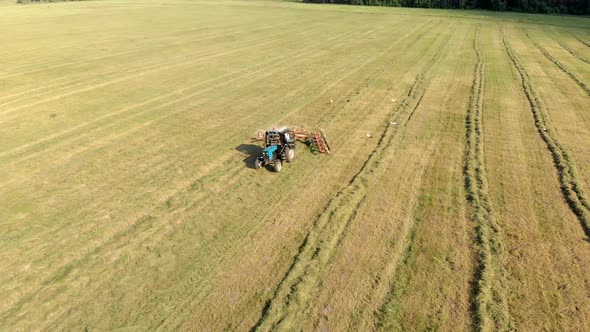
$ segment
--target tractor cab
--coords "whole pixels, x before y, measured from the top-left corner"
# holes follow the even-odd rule
[[[283,128],[266,131],[265,136],[265,146],[267,147],[275,145],[281,146],[287,144],[295,144],[295,136],[292,130],[286,127],[281,127]]]

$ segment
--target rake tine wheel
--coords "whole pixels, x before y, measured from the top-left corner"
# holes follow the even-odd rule
[[[316,145],[320,153],[326,153],[330,154],[330,149],[326,139],[324,131],[323,130],[321,131],[315,132],[313,135],[315,141],[315,145]]]
[[[328,154],[331,154],[331,147],[329,143],[326,135],[324,129],[321,129],[320,132],[321,132],[321,136],[325,145],[326,150]]]

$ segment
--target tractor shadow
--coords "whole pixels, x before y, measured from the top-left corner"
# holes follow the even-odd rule
[[[241,144],[234,149],[246,157],[242,160],[248,168],[255,169],[255,162],[258,157],[262,155],[263,147],[259,145],[249,144]],[[272,166],[268,165],[264,168],[270,171],[272,170]]]

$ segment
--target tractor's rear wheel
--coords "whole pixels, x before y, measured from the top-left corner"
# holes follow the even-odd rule
[[[282,168],[282,164],[281,160],[275,160],[274,165],[274,171],[279,173]]]
[[[287,162],[291,162],[295,157],[295,150],[291,148],[287,147],[285,149],[285,158]]]

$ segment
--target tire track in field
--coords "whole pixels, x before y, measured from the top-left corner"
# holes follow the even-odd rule
[[[194,205],[194,207],[190,208],[191,211],[195,208],[197,207],[207,205],[205,204],[198,204],[198,202],[195,202]],[[230,178],[234,179],[240,177],[238,176],[231,176]],[[241,174],[246,171],[243,170],[239,172]],[[243,169],[243,167],[239,166],[239,169]],[[214,163],[216,164],[220,163],[218,162]],[[150,218],[152,220],[156,218]],[[277,204],[281,205],[278,203],[277,203]],[[350,75],[352,75],[351,73]]]
[[[106,43],[121,42],[134,42],[140,39],[142,42],[157,41],[160,39],[165,38],[176,37],[171,34],[164,34],[156,37],[142,37],[138,36],[134,37],[127,37],[127,39],[121,39],[120,37],[114,38],[108,38],[88,44],[86,44],[73,50],[77,51],[87,50],[90,48],[97,48]],[[33,67],[46,64],[63,63],[63,58],[49,62],[29,63],[15,67],[7,68],[11,71],[6,71],[0,74],[0,79],[5,75],[20,74],[19,70],[28,70]],[[27,54],[38,53],[45,47],[35,49],[26,49],[26,50],[19,48],[19,52]],[[15,60],[23,60],[19,55],[11,59],[9,59],[3,56],[7,54],[14,54],[13,50],[0,55],[0,56],[8,62]],[[73,45],[69,45],[58,48],[51,49],[55,51],[71,50]],[[95,55],[81,60],[87,60],[93,58],[99,58],[100,56]],[[38,56],[32,56],[26,61],[33,60],[38,60]],[[199,30],[198,28],[178,31],[181,33],[193,30]],[[18,48],[18,45],[12,45],[10,46]],[[132,49],[139,49],[143,47],[141,46]],[[43,69],[50,69],[56,67],[49,67]],[[120,31],[116,31],[112,33],[120,33]],[[220,28],[224,28],[222,25]]]
[[[27,53],[34,52],[38,53],[47,46],[43,44],[38,44],[39,40],[52,42],[47,37],[62,39],[65,37],[78,36],[81,34],[87,35],[91,33],[104,33],[104,26],[102,29],[75,33],[71,32],[67,32],[61,35],[53,34],[46,36],[40,36],[26,39],[14,40],[15,45],[17,48],[21,44],[29,45],[33,44],[37,47],[33,47],[25,49],[19,47],[20,50]],[[111,35],[100,40],[96,40],[90,43],[76,49],[79,50],[84,49],[84,46],[98,46],[108,42],[117,41],[121,40],[120,37],[113,38],[112,35],[120,35],[127,30],[126,27],[113,27],[109,32]],[[171,33],[164,33],[155,37],[148,37],[150,32],[140,31],[143,33],[149,33],[146,35],[140,35],[126,36],[127,38],[131,37],[137,39],[141,38],[145,40],[151,40],[164,37],[172,37],[176,34],[183,34],[192,31],[197,31],[205,28],[192,28],[190,29],[183,29],[175,31]],[[20,58],[17,56],[9,59],[5,56],[15,54],[9,50],[0,54],[0,58],[6,58],[8,62]],[[68,46],[62,46],[64,47],[55,48],[54,51],[60,51],[71,48]],[[230,26],[222,26],[213,27],[216,28],[230,28]],[[160,24],[159,29],[161,29],[163,24]],[[17,25],[22,25],[22,23]]]
[[[115,111],[100,116],[65,130],[22,145],[0,153],[0,160],[8,158],[15,155],[22,155],[21,151],[30,149],[36,146],[46,144],[50,141],[76,132],[88,126],[113,117],[173,96],[175,98],[171,101],[167,102],[148,109],[144,109],[137,113],[133,113],[131,116],[136,117],[150,111],[167,107],[197,96],[214,89],[241,79],[249,77],[255,74],[276,66],[285,62],[289,59],[296,57],[300,59],[314,50],[313,48],[323,43],[338,41],[346,37],[345,33],[315,43],[305,47],[287,56],[283,55],[274,58],[215,78],[199,82],[187,87],[182,88]],[[119,121],[126,120],[129,118],[119,118],[115,121],[109,121],[109,125],[99,128],[104,129],[115,125]],[[206,89],[194,91],[197,87],[208,85]],[[88,130],[85,134],[77,136],[73,139],[77,139],[90,133]],[[209,85],[218,81],[222,81],[219,84]],[[168,116],[177,112],[166,113]],[[222,80],[229,78],[226,82]],[[181,96],[188,92],[188,94]]]
[[[192,58],[196,55],[183,55],[172,61],[168,59],[167,64],[158,63],[150,65],[146,67],[140,67],[125,76],[114,79],[108,81],[98,80],[99,83],[92,84],[86,87],[57,94],[43,99],[37,100],[31,103],[7,109],[0,113],[3,116],[14,113],[20,110],[44,103],[61,99],[62,98],[81,93],[90,91],[117,83],[161,71],[166,70],[188,64],[196,59]],[[207,57],[225,55],[234,53],[244,49],[261,46],[273,43],[283,39],[286,39],[292,36],[292,32],[284,32],[274,35],[277,36],[284,35],[284,37],[275,38],[271,40],[265,40],[269,38],[263,38],[264,41],[255,45],[248,45],[230,50],[221,50],[212,54],[205,55]],[[313,29],[305,27],[299,34],[314,30]],[[4,122],[12,119],[8,118],[3,118]],[[197,60],[206,59],[203,56]],[[18,116],[19,114],[14,115]]]
[[[555,58],[544,48],[535,40],[531,37],[527,29],[523,28],[524,32],[527,37],[544,56],[554,64],[563,72],[569,76],[572,80],[590,96],[590,88],[583,82],[579,79],[577,75],[570,70]]]
[[[128,233],[130,229],[136,229],[148,222],[153,222],[155,218],[153,217],[154,211],[148,211],[140,213],[129,220],[129,227],[115,234],[109,242],[114,241]],[[194,187],[197,187],[201,179],[197,179],[189,182],[191,183],[184,182],[178,189],[166,194],[159,200],[155,209],[159,209],[166,202],[181,194],[183,192]],[[53,280],[78,266],[88,259],[83,258],[79,259],[75,259],[58,270],[54,275],[43,282],[44,285],[49,283]],[[41,287],[37,291],[33,292],[21,300],[10,312],[15,312],[33,297],[35,293],[41,290]],[[214,165],[225,164],[228,159],[231,158],[232,153],[225,156],[221,159],[211,163],[211,166],[204,167],[204,169],[211,169]],[[89,257],[97,253],[103,247],[102,245],[90,251],[83,257]],[[241,174],[247,171],[243,166],[242,163],[236,163],[235,168],[241,170]],[[197,201],[191,207],[193,208],[201,206],[206,206],[206,204],[197,204],[201,201]],[[234,179],[240,178],[237,176],[229,178]],[[202,178],[209,177],[205,173]],[[365,34],[369,33],[374,30],[368,30]],[[226,170],[219,176],[223,176],[227,170]],[[228,181],[221,181],[222,184]],[[289,58],[294,57],[291,54]],[[234,183],[230,181],[227,183]],[[345,32],[343,35],[347,35]]]
[[[5,102],[0,103],[0,107],[2,107],[29,99],[35,99],[45,94],[56,93],[56,86],[61,90],[67,90],[80,85],[84,85],[88,84],[90,80],[98,79],[99,82],[112,76],[116,77],[125,74],[141,70],[145,70],[146,66],[143,64],[124,68],[126,69],[121,72],[121,68],[110,68],[101,72],[91,72],[91,75],[85,76],[80,76],[76,73],[71,75],[63,76],[57,79],[44,83],[52,83],[50,84],[44,84],[39,87],[18,92],[10,95],[0,96],[0,100],[8,99],[25,95],[24,97],[19,98]],[[214,52],[225,51],[229,50],[225,46],[218,49],[201,52],[195,52],[178,56],[171,59],[167,57],[166,62],[170,63],[176,61],[186,59],[190,60],[198,56],[198,60],[202,60],[201,56],[209,57],[213,55],[218,55]],[[251,43],[263,40],[268,41],[268,37],[273,37],[288,33],[292,33],[291,31],[283,32],[251,41],[246,42],[249,46],[256,46]],[[253,31],[268,29],[287,24],[270,25]],[[119,55],[120,54],[110,54],[103,57],[97,57],[96,60]],[[142,47],[132,51],[142,52],[150,47]],[[155,65],[161,65],[163,62],[155,62],[148,66],[148,68]],[[191,41],[191,42],[207,40],[212,38],[204,38]],[[233,35],[240,32],[233,33],[215,37],[225,37],[229,35]],[[88,65],[90,62],[80,63],[80,66]],[[48,90],[35,94],[31,94],[41,90]]]
[[[379,162],[388,150],[397,134],[392,126],[387,126],[381,135],[376,147],[346,187],[340,190],[329,202],[304,239],[291,265],[275,289],[273,296],[268,300],[257,323],[250,330],[273,330],[279,328],[296,328],[298,322],[303,321],[312,300],[312,295],[317,287],[319,280],[345,235],[346,231],[356,216],[357,211],[366,199],[366,191],[369,177],[379,168]],[[405,126],[409,120],[409,116],[419,105],[417,101],[421,99],[425,91],[427,83],[425,76],[446,51],[450,35],[438,51],[418,75],[408,94],[400,104],[388,117],[406,114],[403,124]]]
[[[172,92],[156,98],[153,99],[161,99],[160,97],[167,97],[176,94],[184,92],[195,86],[191,86],[191,87],[178,90]],[[107,114],[93,120],[92,122],[96,122],[98,120],[102,119],[106,116],[109,116],[113,114],[111,113],[112,114]],[[24,146],[15,148],[17,149],[35,144],[39,141],[38,139],[38,141],[29,143]],[[141,106],[147,104],[144,102],[136,105],[132,105],[131,107],[137,106]],[[4,152],[0,154],[0,158],[4,155],[10,152]],[[257,46],[262,45],[272,41],[268,41],[258,45],[254,45]],[[289,32],[284,32],[276,35],[281,35],[287,33],[291,33]],[[214,53],[216,54],[210,54],[211,56],[215,55],[216,56],[220,54],[218,53]],[[244,47],[240,47],[243,48],[247,48],[253,46],[251,45]],[[306,30],[302,32],[300,33],[304,33],[310,30]],[[230,75],[232,74],[228,74],[223,77]],[[212,81],[210,81],[205,82],[208,83]],[[29,106],[27,105],[26,105],[22,107]],[[55,136],[54,134],[52,137]],[[200,84],[202,83],[197,83]]]
[[[530,78],[520,60],[514,53],[502,30],[502,40],[506,51],[511,60],[513,66],[518,72],[521,79],[521,84],[528,101],[538,133],[546,144],[548,149],[551,154],[558,176],[559,181],[564,198],[569,207],[578,219],[586,236],[590,238],[590,202],[586,196],[580,181],[578,179],[577,168],[573,159],[558,140],[554,133],[555,131],[551,124],[550,118],[543,103]]]
[[[505,331],[513,329],[507,302],[506,289],[506,272],[503,265],[504,245],[502,239],[501,228],[496,221],[487,183],[487,176],[485,167],[484,150],[483,107],[485,76],[485,59],[479,47],[480,30],[477,28],[473,46],[477,60],[474,70],[474,76],[465,121],[465,149],[463,163],[463,172],[467,203],[471,210],[468,217],[476,224],[477,261],[473,289],[473,303],[475,311],[475,326],[478,331]]]
[[[406,256],[411,247],[416,227],[415,222],[411,221],[405,223],[402,228],[400,239],[395,246],[393,245],[388,249],[385,256],[395,258],[386,263],[379,276],[375,278],[371,286],[373,290],[367,293],[363,303],[380,303],[379,310],[372,313],[374,318],[375,323],[377,329],[383,329],[384,309],[388,302],[391,291],[391,283],[394,278],[399,267],[401,258]],[[423,153],[417,163],[420,166],[413,176],[413,183],[417,186],[421,184],[423,176],[426,170],[426,159],[432,156],[434,144],[422,144],[421,149]],[[360,308],[360,313],[350,322],[351,330],[356,331],[363,329],[360,326],[363,322],[361,317],[371,308]],[[407,204],[409,211],[415,211],[417,204],[418,195],[410,196]],[[413,95],[412,108],[411,113],[419,107],[423,94],[419,96]],[[398,135],[402,141],[407,133],[407,124],[410,119],[409,115]],[[318,327],[322,318],[319,316],[314,325]]]

